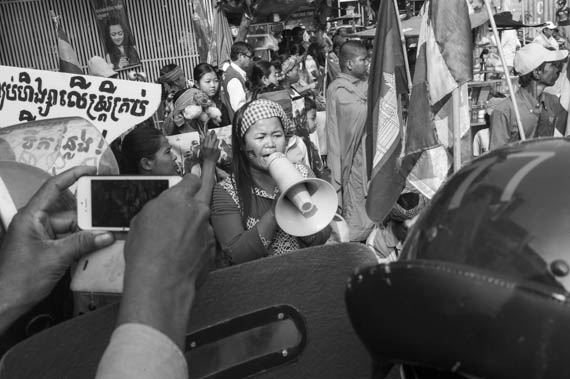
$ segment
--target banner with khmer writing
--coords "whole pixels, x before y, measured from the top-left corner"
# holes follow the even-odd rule
[[[55,72],[5,66],[0,66],[0,128],[22,123],[28,121],[65,117],[81,117],[91,122],[109,142],[153,115],[160,103],[161,89],[159,84]]]

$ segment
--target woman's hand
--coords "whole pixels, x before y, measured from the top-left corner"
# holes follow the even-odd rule
[[[118,66],[119,68],[123,68],[129,65],[129,61],[127,57],[123,56],[122,55],[119,61]]]
[[[322,230],[314,234],[308,236],[302,237],[298,238],[305,247],[322,245],[327,241],[330,236],[332,229],[331,225],[329,224]]]
[[[220,156],[221,150],[219,147],[219,141],[216,135],[215,131],[209,131],[204,138],[201,144],[201,151],[202,157],[204,161],[208,161],[217,162]]]

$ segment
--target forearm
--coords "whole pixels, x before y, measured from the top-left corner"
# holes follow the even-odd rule
[[[231,257],[232,263],[237,264],[257,259],[262,258],[268,255],[268,247],[272,240],[277,226],[274,216],[269,210],[254,227],[239,234],[232,239],[226,244],[222,243],[222,247]]]
[[[12,302],[3,298],[0,301],[0,337],[4,334],[15,321],[29,310],[28,308],[23,308],[18,304]]]
[[[202,184],[200,189],[196,195],[195,199],[209,205],[211,201],[213,187],[215,183],[216,173],[216,162],[209,160],[204,160],[202,167]]]
[[[19,282],[16,280],[9,280],[10,276],[0,273],[0,278],[4,278],[6,280],[0,280],[0,338],[16,320],[33,308],[36,303],[35,301],[31,301],[30,296],[27,296],[22,289],[25,285],[14,285]]]
[[[150,275],[141,274],[142,270],[132,270],[133,274],[126,280],[117,325],[129,323],[138,323],[147,325],[161,332],[170,338],[180,349],[184,352],[184,338],[191,308],[195,294],[194,279],[178,280],[170,280],[168,272],[160,273],[155,272]]]

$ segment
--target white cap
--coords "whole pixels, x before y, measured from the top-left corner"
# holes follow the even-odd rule
[[[545,62],[553,62],[562,60],[568,57],[568,50],[550,50],[537,43],[529,43],[516,52],[513,63],[514,69],[521,75],[525,75],[531,72]]]
[[[544,23],[543,29],[546,28],[553,30],[558,28],[557,27],[552,21],[548,21]]]
[[[104,58],[98,56],[94,56],[88,61],[88,66],[90,74],[94,76],[98,76],[107,78],[117,74],[113,69],[111,64],[107,63]]]

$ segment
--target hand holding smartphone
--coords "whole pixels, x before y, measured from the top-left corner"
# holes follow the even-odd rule
[[[77,183],[77,207],[78,227],[84,230],[128,231],[131,219],[141,210],[146,203],[156,197],[165,190],[180,182],[181,177],[177,176],[82,176]]]

